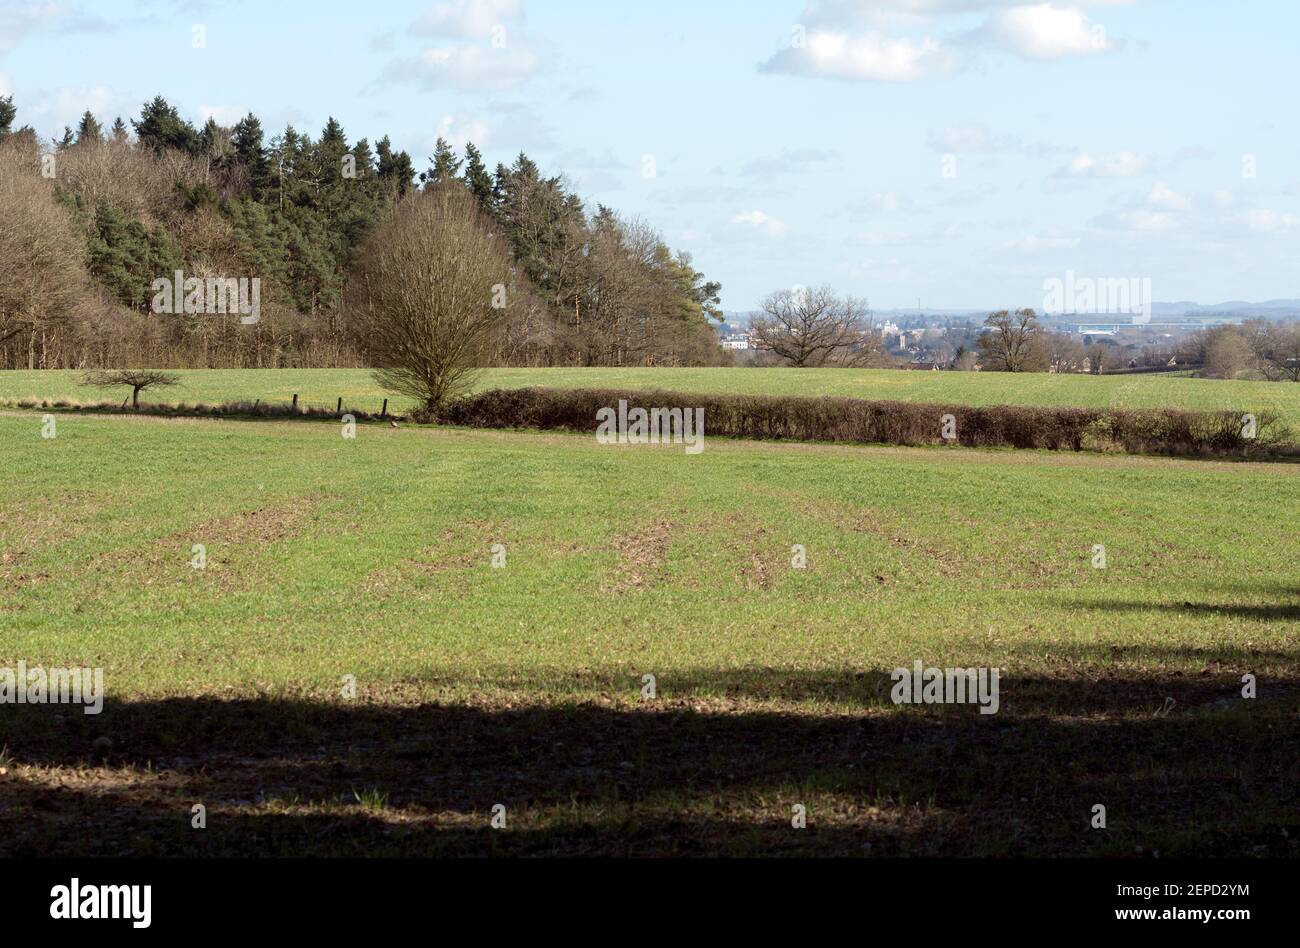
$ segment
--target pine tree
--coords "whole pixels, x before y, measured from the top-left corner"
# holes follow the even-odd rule
[[[427,189],[435,187],[440,184],[456,179],[460,173],[462,163],[449,143],[439,136],[436,143],[435,154],[431,158],[432,165],[429,170],[421,174],[420,179]]]
[[[405,151],[393,153],[389,137],[385,136],[376,146],[378,161],[378,176],[389,187],[395,189],[398,196],[405,196],[408,192],[415,176],[414,167],[409,155]]]
[[[465,167],[463,179],[466,186],[476,198],[485,211],[491,212],[494,208],[494,193],[493,180],[482,159],[482,155],[477,147],[471,142],[466,144],[465,159]]]
[[[241,171],[248,194],[255,200],[263,200],[272,183],[271,163],[263,142],[263,130],[259,120],[251,113],[234,126],[232,137],[235,164]]]
[[[17,110],[13,103],[12,96],[0,96],[0,139],[2,139],[10,134],[12,130],[12,124],[17,115]]]
[[[72,147],[75,141],[73,130],[66,125],[64,131],[62,138],[55,140],[56,147],[61,150]]]
[[[101,143],[103,139],[102,126],[88,109],[82,116],[76,134],[76,143],[79,145],[92,144],[96,145]]]
[[[115,119],[111,132],[113,140],[120,143],[127,141],[128,133],[126,126],[120,116]]]
[[[193,126],[181,119],[176,109],[166,102],[163,97],[158,96],[142,108],[141,119],[133,122],[140,144],[157,152],[170,148],[197,155],[200,145],[199,136]]]

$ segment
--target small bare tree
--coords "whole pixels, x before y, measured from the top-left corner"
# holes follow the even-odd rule
[[[772,294],[762,303],[762,314],[751,321],[751,337],[754,348],[772,353],[795,367],[818,367],[830,364],[849,366],[869,364],[880,356],[881,343],[871,324],[866,303],[852,297],[838,297],[830,287],[823,286],[815,289],[784,290]]]
[[[1266,378],[1272,381],[1288,381],[1300,384],[1300,322],[1270,327],[1261,354],[1261,365]]]
[[[81,384],[88,386],[102,388],[112,388],[127,386],[132,388],[132,395],[128,396],[135,410],[139,411],[139,397],[141,392],[151,388],[171,387],[180,384],[180,376],[155,370],[113,370],[87,373],[83,378]]]
[[[348,290],[357,341],[375,369],[375,378],[388,390],[416,399],[430,412],[472,387],[480,368],[488,363],[515,302],[510,252],[491,231],[468,190],[454,182],[410,196],[396,205],[364,246]]]

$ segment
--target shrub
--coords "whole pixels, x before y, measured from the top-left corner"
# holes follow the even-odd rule
[[[747,439],[923,445],[943,445],[943,418],[950,415],[956,420],[956,443],[964,446],[1059,450],[1121,450],[1126,452],[1183,456],[1271,456],[1300,453],[1300,448],[1287,442],[1290,433],[1277,417],[1258,416],[1256,440],[1244,437],[1242,415],[1229,412],[1204,413],[1170,409],[1136,410],[1006,406],[951,406],[827,397],[786,397],[743,395],[708,395],[661,391],[528,389],[489,391],[455,401],[435,413],[418,413],[414,420],[480,428],[523,428],[595,432],[597,412],[626,400],[630,408],[705,408],[706,435]]]

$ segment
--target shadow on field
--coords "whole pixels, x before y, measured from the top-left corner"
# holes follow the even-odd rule
[[[852,714],[699,711],[671,702],[657,711],[572,703],[401,706],[282,700],[185,699],[109,704],[99,718],[45,706],[6,707],[0,717],[0,743],[9,745],[8,775],[0,777],[0,855],[488,855],[492,854],[647,855],[1300,855],[1300,681],[1261,683],[1261,699],[1244,702],[1230,680],[1177,682],[1134,679],[1101,683],[1042,679],[1004,679],[1002,714],[982,717],[974,708],[884,708]],[[833,675],[801,682],[806,694],[874,695],[877,682]],[[374,790],[384,797],[379,815],[360,808],[354,794]],[[808,830],[790,828],[791,805],[808,806]],[[488,830],[492,807],[506,805],[509,829]],[[190,806],[208,807],[207,829],[190,829]],[[1107,807],[1108,829],[1090,829],[1092,808]],[[1164,716],[1150,710],[1168,696],[1178,703]],[[107,735],[111,749],[93,746]]]
[[[1261,604],[1227,603],[1199,603],[1189,602],[1159,604],[1148,601],[1101,601],[1077,602],[1066,605],[1076,608],[1097,610],[1105,612],[1149,612],[1154,615],[1171,614],[1247,619],[1265,622],[1300,620],[1300,599],[1289,602]]]

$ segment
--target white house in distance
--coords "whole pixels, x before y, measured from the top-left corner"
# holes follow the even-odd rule
[[[751,333],[744,331],[738,331],[724,334],[721,341],[722,348],[735,351],[747,351],[752,348],[751,339]]]

